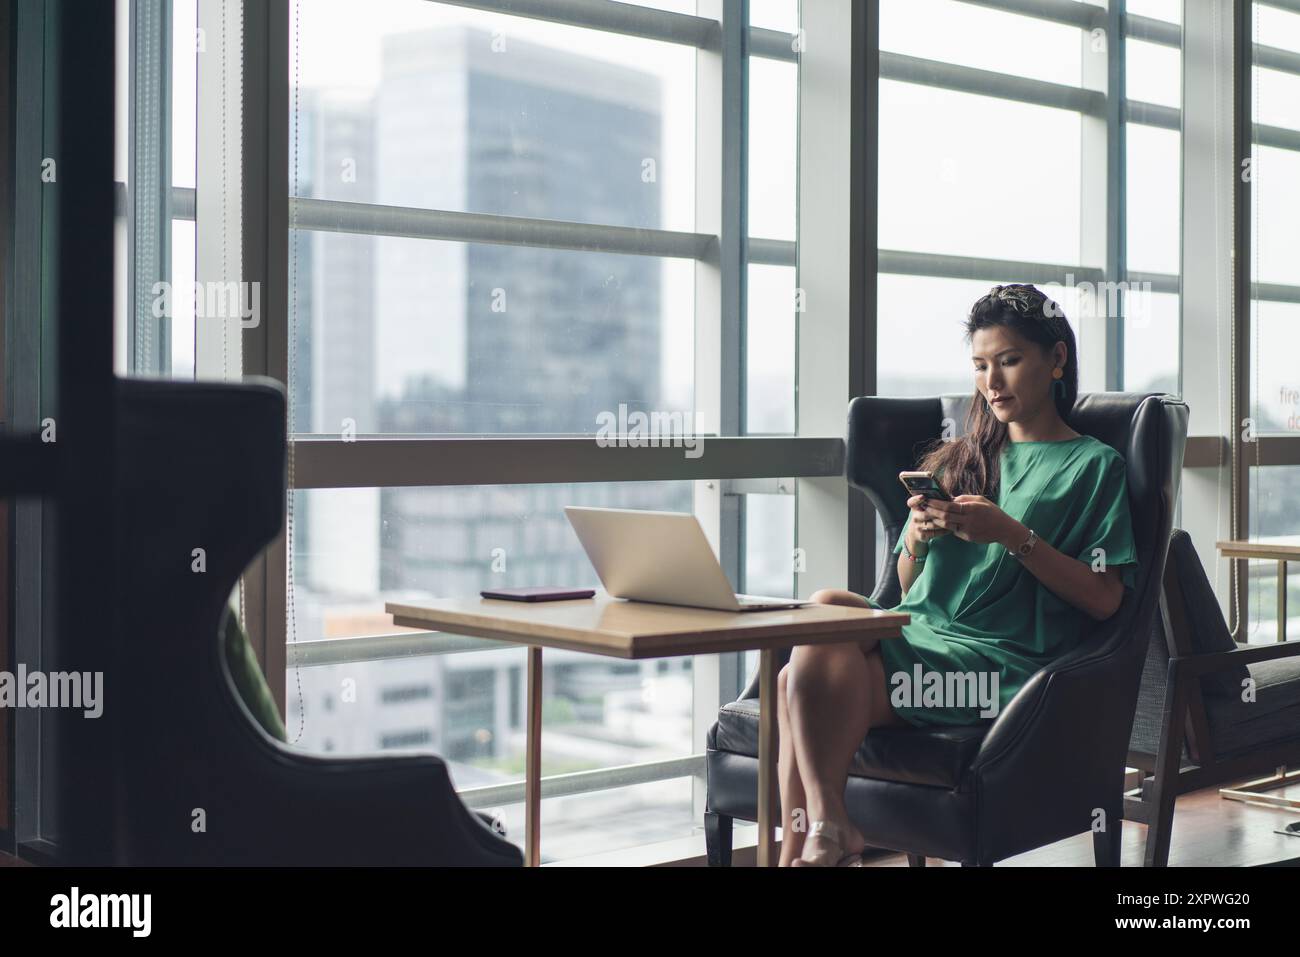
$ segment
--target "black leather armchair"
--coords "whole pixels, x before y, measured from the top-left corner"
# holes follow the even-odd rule
[[[1096,625],[1079,646],[1032,677],[992,724],[950,728],[877,728],[867,734],[851,766],[845,794],[850,815],[871,846],[906,852],[912,866],[922,866],[927,855],[979,867],[1093,829],[1095,859],[1098,866],[1118,866],[1123,811],[1123,779],[1140,678],[1160,591],[1183,460],[1188,411],[1181,399],[1161,394],[1098,393],[1079,396],[1070,423],[1076,430],[1105,441],[1124,456],[1139,565],[1136,584],[1113,617]],[[969,394],[923,398],[861,397],[850,402],[846,465],[848,483],[867,494],[880,516],[891,550],[908,513],[896,474],[914,467],[923,442],[939,436],[947,421],[958,434],[964,426]],[[757,820],[757,680],[737,700],[724,706],[707,739],[706,837],[710,865],[730,864],[732,819]],[[888,608],[897,605],[901,592],[894,561],[884,561],[872,598]]]
[[[232,683],[217,635],[223,607],[239,575],[282,528],[285,497],[285,401],[276,383],[234,385],[131,380],[117,383],[118,413],[116,542],[114,552],[119,607],[113,667],[105,682],[105,719],[113,721],[113,792],[77,798],[113,802],[112,862],[121,864],[324,865],[367,864],[428,865],[520,865],[521,853],[468,810],[454,792],[445,762],[430,754],[328,758],[297,751],[268,736],[249,714]],[[194,572],[194,549],[203,548],[207,571]]]

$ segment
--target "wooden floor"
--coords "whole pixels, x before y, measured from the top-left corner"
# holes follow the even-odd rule
[[[1168,866],[1251,866],[1300,860],[1300,837],[1274,833],[1274,829],[1300,820],[1300,810],[1270,808],[1220,798],[1217,786],[1181,796],[1177,799]],[[1092,835],[1082,834],[1040,849],[998,862],[996,866],[1094,866]],[[1146,825],[1126,821],[1123,826],[1121,867],[1142,867],[1147,830]],[[907,866],[906,856],[890,853],[871,860],[871,866]],[[1300,800],[1300,782],[1269,793]],[[956,863],[927,858],[927,866],[961,866]]]
[[[1221,799],[1217,787],[1182,796],[1177,801],[1169,862],[1169,866],[1254,866],[1300,860],[1300,837],[1277,834],[1274,829],[1300,820],[1300,810],[1278,809]],[[1091,834],[1082,834],[1041,849],[998,862],[997,866],[1075,866],[1090,867],[1094,865]],[[1125,821],[1123,832],[1122,867],[1142,867],[1147,827],[1143,825]],[[905,855],[887,854],[870,859],[869,866],[908,866]],[[1300,800],[1300,782],[1272,793]],[[735,864],[752,863],[752,849],[737,849]],[[0,866],[27,866],[25,862],[0,852]],[[960,866],[954,862],[927,859],[927,866]]]

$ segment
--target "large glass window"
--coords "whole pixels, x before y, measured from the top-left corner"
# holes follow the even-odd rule
[[[1104,338],[1118,338],[1120,361],[1109,369],[1099,361],[1081,366],[1081,391],[1176,389],[1180,200],[1180,50],[1179,3],[1128,4],[1124,38],[1113,40],[1105,8],[1081,4],[1077,12],[1046,6],[1035,16],[1020,3],[1014,10],[950,0],[882,0],[880,31],[878,377],[881,394],[914,395],[971,391],[969,353],[960,328],[972,302],[995,283],[1035,281],[1062,304],[1083,352],[1100,357]],[[1111,55],[1123,53],[1127,122],[1108,107]],[[1126,162],[1116,165],[1111,145],[1127,137]],[[1107,207],[1126,195],[1124,207],[1107,216]]]
[[[1269,443],[1268,461],[1289,463],[1252,467],[1245,495],[1248,505],[1248,526],[1244,537],[1253,542],[1293,544],[1300,540],[1300,529],[1294,517],[1294,493],[1300,465],[1300,377],[1294,357],[1300,352],[1300,263],[1294,239],[1294,221],[1300,213],[1300,108],[1300,12],[1291,4],[1255,2],[1249,11],[1254,60],[1250,71],[1252,119],[1248,176],[1250,195],[1250,306],[1244,329],[1249,341],[1248,408],[1242,413],[1254,422],[1255,440],[1243,445],[1245,458],[1251,465],[1262,460],[1261,442]],[[1250,626],[1243,640],[1270,641],[1276,637],[1278,616],[1278,564],[1270,560],[1241,563],[1248,573],[1247,607],[1242,610]],[[1287,636],[1294,640],[1298,634],[1295,617],[1300,611],[1296,590],[1300,586],[1294,563],[1288,563]]]
[[[694,45],[583,27],[569,10],[554,21],[422,0],[387,0],[358,17],[352,2],[294,3],[290,26],[288,363],[292,427],[302,443],[403,440],[591,437],[637,413],[677,413],[687,430],[734,435],[791,435],[795,428],[797,70],[797,5],[789,0],[750,3],[754,35],[738,38],[761,52],[744,65]],[[471,807],[485,800],[476,791],[521,782],[525,720],[522,650],[457,636],[421,634],[393,626],[384,602],[472,594],[489,586],[600,584],[562,513],[571,504],[702,513],[736,589],[789,596],[795,587],[793,482],[728,480],[536,484],[544,444],[525,446],[500,486],[385,486],[381,465],[367,488],[300,487],[292,493],[286,698],[290,736],[313,752],[431,749],[451,761],[456,784]],[[543,774],[638,767],[639,782],[594,780],[590,793],[545,802],[542,857],[548,860],[689,835],[699,820],[690,780],[656,766],[701,754],[691,729],[739,690],[752,662],[732,662],[723,686],[697,676],[691,659],[628,663],[548,651],[545,660]],[[723,4],[643,3],[707,20],[722,16]],[[727,131],[740,103],[716,103],[715,88],[747,94],[739,142]],[[617,837],[589,827],[592,807],[620,821]],[[521,809],[500,809],[514,838],[523,839]],[[340,696],[343,679],[355,681],[355,701]]]

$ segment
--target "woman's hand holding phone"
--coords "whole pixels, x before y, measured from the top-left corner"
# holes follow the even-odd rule
[[[938,526],[931,521],[926,509],[927,496],[917,494],[908,498],[907,504],[912,514],[912,520],[908,527],[907,539],[905,544],[909,552],[920,557],[928,551],[928,542],[952,531]]]

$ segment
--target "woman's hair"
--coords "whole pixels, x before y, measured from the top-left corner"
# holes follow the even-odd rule
[[[1027,284],[996,285],[974,304],[965,323],[965,338],[969,343],[978,330],[1004,325],[1040,346],[1046,356],[1058,341],[1066,345],[1066,359],[1059,387],[1053,384],[1052,391],[1058,413],[1068,424],[1078,394],[1078,369],[1075,336],[1060,307],[1034,286]],[[941,487],[951,496],[965,494],[980,495],[995,501],[998,497],[1000,452],[1007,440],[1008,425],[998,420],[977,388],[966,418],[966,434],[952,439],[938,439],[924,451],[918,469],[934,472]]]

